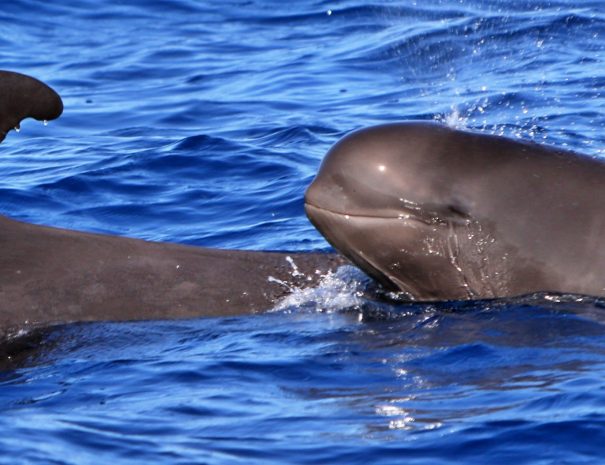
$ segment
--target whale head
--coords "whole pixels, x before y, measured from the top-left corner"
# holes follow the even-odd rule
[[[481,261],[478,243],[487,239],[485,229],[472,217],[475,201],[472,161],[459,158],[469,156],[462,148],[466,134],[436,124],[424,123],[398,123],[365,129],[349,134],[332,147],[324,159],[317,175],[305,194],[305,210],[311,222],[336,249],[389,290],[402,291],[411,299],[425,300],[473,298],[479,287],[484,285],[482,277],[467,272],[469,261]],[[489,290],[480,289],[481,295],[490,295]]]

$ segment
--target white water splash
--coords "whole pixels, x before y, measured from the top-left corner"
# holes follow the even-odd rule
[[[30,326],[30,321],[25,319],[24,323],[25,327],[16,329],[0,335],[8,341],[10,341],[21,338],[29,335],[32,330]],[[8,356],[9,359],[13,357]]]
[[[303,275],[299,270],[297,265],[295,263],[291,256],[286,256],[285,259],[291,266],[293,270],[292,272],[292,276],[294,277],[298,277]]]
[[[442,114],[435,116],[434,120],[445,124],[449,127],[453,129],[466,129],[469,120],[468,115],[462,115],[456,106],[451,106],[451,112],[447,114]]]
[[[322,312],[330,312],[362,305],[365,300],[363,296],[369,278],[355,267],[348,265],[340,266],[335,272],[330,272],[323,277],[315,287],[300,289],[294,289],[292,293],[280,301],[274,306],[274,310],[282,311],[287,310],[291,311],[303,308],[307,308]]]

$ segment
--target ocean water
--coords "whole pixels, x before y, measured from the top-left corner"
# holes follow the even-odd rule
[[[28,120],[0,146],[0,213],[30,222],[141,238],[225,248],[313,251],[330,248],[304,217],[301,198],[329,146],[348,131],[373,124],[410,119],[437,120],[450,125],[547,143],[605,157],[605,6],[601,0],[568,0],[302,1],[68,1],[14,0],[3,2],[0,12],[0,68],[28,73],[49,83],[64,97],[65,113],[47,126]],[[311,291],[299,292],[269,313],[237,318],[67,325],[45,334],[27,364],[0,372],[0,464],[393,464],[596,464],[605,456],[605,300],[545,294],[503,301],[404,305],[372,302],[359,297],[364,278],[350,267]]]

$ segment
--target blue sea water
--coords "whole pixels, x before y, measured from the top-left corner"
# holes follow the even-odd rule
[[[230,1],[159,0],[127,2],[12,0],[0,8],[0,68],[28,73],[49,83],[64,97],[65,115],[47,126],[28,120],[0,146],[0,213],[30,222],[141,238],[227,248],[315,251],[329,248],[303,215],[302,196],[330,145],[351,129],[403,119],[422,119],[566,147],[595,156],[605,156],[605,6],[601,0],[416,0],[365,2],[360,0]],[[349,268],[311,292],[300,292],[273,313],[235,318],[67,325],[50,333],[27,365],[0,373],[0,463],[5,464],[370,464],[593,464],[605,461],[605,302],[597,299],[550,295],[490,302],[397,305],[371,303],[358,296],[359,276]]]

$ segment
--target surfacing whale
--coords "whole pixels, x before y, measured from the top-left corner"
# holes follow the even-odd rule
[[[344,137],[327,154],[316,178],[306,192],[305,206],[308,217],[333,246],[388,289],[400,291],[409,299],[430,301],[509,297],[544,291],[605,296],[605,161],[567,151],[490,135],[459,131],[433,123],[409,122],[362,129]]]
[[[360,130],[345,137],[330,150],[305,197],[305,208],[311,221],[338,251],[387,288],[401,292],[410,300],[450,300],[507,297],[543,291],[604,296],[605,250],[599,246],[605,230],[601,204],[605,197],[605,162],[562,150],[492,136],[459,131],[430,123],[400,123]],[[73,231],[24,223],[0,216],[0,338],[22,329],[79,321],[162,319],[243,314],[267,310],[294,288],[315,285],[323,275],[347,261],[339,254],[283,253],[219,250]],[[31,77],[0,71],[0,128],[2,138],[26,116],[49,121],[59,116],[63,108],[60,97],[52,89]]]
[[[26,329],[79,321],[164,319],[245,314],[271,309],[274,303],[294,289],[314,285],[328,272],[346,261],[336,254],[262,252],[212,249],[168,243],[161,243],[33,225],[0,216],[0,340]],[[0,135],[2,139],[25,118],[32,117],[41,120],[52,120],[61,114],[63,106],[58,94],[42,82],[18,73],[2,71],[0,75]]]

